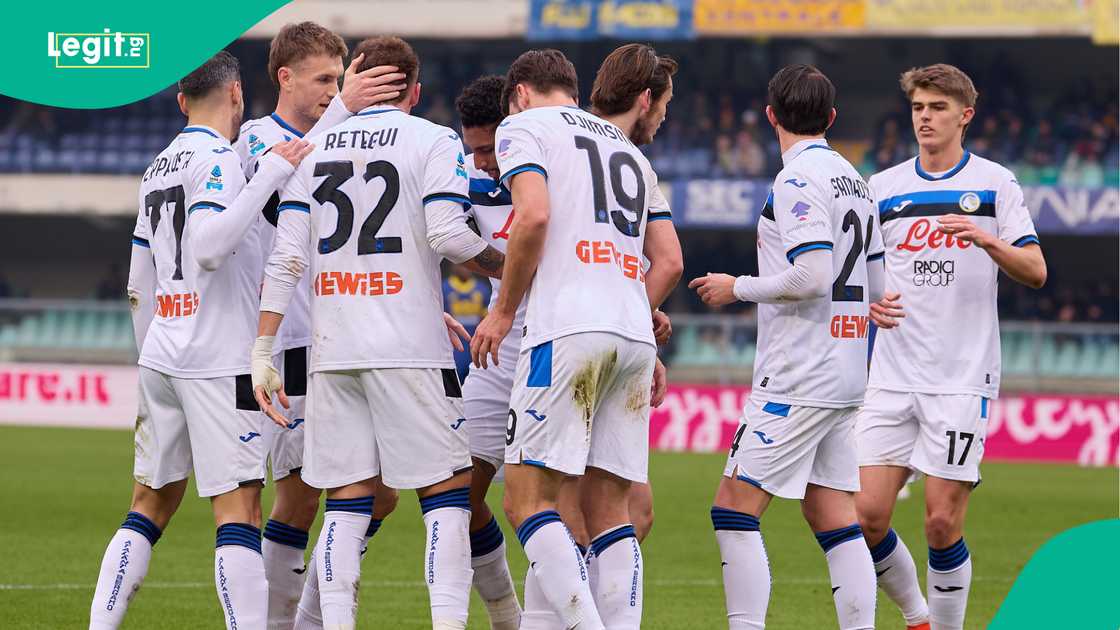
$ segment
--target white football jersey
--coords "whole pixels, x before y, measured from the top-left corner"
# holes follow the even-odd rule
[[[856,170],[822,139],[800,141],[783,154],[784,168],[779,172],[758,223],[757,238],[759,277],[775,275],[788,269],[798,255],[815,250],[829,250],[832,255],[833,283],[825,297],[787,303],[758,305],[758,340],[751,397],[757,402],[831,408],[861,405],[866,387],[867,339],[869,323],[868,261],[882,257],[883,245],[872,194]]]
[[[249,355],[255,336],[263,258],[259,234],[261,218],[249,229],[242,243],[215,272],[202,269],[195,259],[189,238],[193,214],[200,210],[221,211],[234,201],[246,183],[240,160],[228,141],[208,126],[188,126],[154,160],[144,173],[139,192],[139,212],[133,241],[151,246],[157,275],[155,316],[140,352],[139,364],[168,375],[183,378],[208,378],[249,373]]]
[[[528,294],[524,347],[532,347],[559,337],[587,331],[609,332],[643,343],[654,344],[643,266],[643,249],[646,221],[667,211],[650,205],[661,195],[650,163],[619,128],[598,117],[571,105],[534,108],[507,118],[496,130],[496,150],[503,181],[520,172],[540,171],[549,181],[550,216],[541,259]]]
[[[302,133],[290,125],[274,112],[268,116],[246,122],[242,125],[238,140],[232,145],[242,161],[246,178],[250,180],[257,171],[259,159],[275,144],[303,137]],[[311,341],[310,324],[310,299],[309,276],[305,273],[300,281],[278,332],[274,350],[278,352],[288,349],[309,346]],[[262,209],[262,215],[265,221],[260,232],[262,240],[262,250],[266,259],[271,251],[275,239],[280,191],[276,191]]]
[[[282,192],[276,246],[268,266],[290,254],[310,263],[312,341],[309,371],[399,367],[453,368],[452,351],[443,319],[440,256],[431,245],[457,221],[465,225],[469,204],[468,181],[461,141],[456,132],[391,107],[369,108],[317,137],[315,150],[301,164]],[[305,222],[299,230],[297,221],[310,221],[309,239]]]
[[[980,228],[1017,247],[1039,241],[1021,189],[1012,172],[998,164],[966,151],[958,164],[948,172],[935,176],[923,171],[916,157],[870,177],[870,184],[877,200],[886,248],[886,290],[899,292],[906,315],[897,328],[877,331],[868,385],[888,390],[941,394],[973,394],[994,398],[998,395],[1001,361],[997,305],[998,266],[984,250],[938,231],[938,218],[951,213],[968,217]]]

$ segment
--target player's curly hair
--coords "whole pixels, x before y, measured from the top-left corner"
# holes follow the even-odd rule
[[[488,75],[477,78],[465,87],[456,99],[455,105],[464,128],[473,127],[486,127],[499,124],[504,117],[501,105],[502,96],[505,80],[502,76]]]
[[[221,50],[197,68],[179,80],[178,85],[179,91],[189,99],[205,97],[218,88],[234,81],[240,81],[240,71],[239,60],[226,50]]]

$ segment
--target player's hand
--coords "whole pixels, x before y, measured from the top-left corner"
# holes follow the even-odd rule
[[[905,317],[900,299],[900,293],[896,292],[886,292],[883,297],[879,302],[871,303],[869,314],[871,319],[878,328],[885,329],[896,328],[899,324],[898,320]]]
[[[277,155],[290,163],[294,167],[298,167],[302,160],[310,154],[314,150],[314,145],[303,139],[294,139],[294,140],[277,143],[270,149],[270,153]]]
[[[665,366],[659,358],[657,358],[655,364],[651,392],[651,399],[650,401],[651,407],[659,407],[664,401],[667,391],[667,371]]]
[[[652,316],[653,326],[653,330],[655,337],[656,344],[660,346],[666,345],[672,336],[672,328],[671,321],[668,315],[659,310],[654,310]]]
[[[969,217],[958,215],[944,215],[938,221],[938,228],[942,233],[955,236],[959,240],[972,243],[981,248],[987,248],[994,238],[990,233],[976,226]]]
[[[715,274],[709,273],[705,276],[696,278],[689,283],[688,288],[695,289],[703,302],[710,306],[722,306],[737,301],[733,291],[736,278],[727,274]]]
[[[475,367],[488,368],[487,355],[491,357],[495,366],[499,365],[498,355],[501,343],[512,327],[513,315],[492,310],[482,321],[476,329],[470,343],[472,363]]]
[[[448,313],[444,313],[444,320],[451,343],[455,350],[461,352],[467,348],[464,343],[469,344],[471,340],[471,336],[462,324],[455,319]]]
[[[398,72],[397,66],[375,66],[358,73],[357,69],[365,53],[354,56],[345,73],[343,85],[340,95],[345,108],[352,113],[356,113],[372,105],[397,99],[407,87],[405,74]]]
[[[251,378],[255,397],[260,408],[269,418],[282,427],[287,428],[288,422],[275,408],[272,403],[272,394],[277,393],[281,405],[285,408],[289,408],[289,401],[284,391],[280,376],[272,362],[272,351],[275,336],[262,336],[255,340],[251,355]]]

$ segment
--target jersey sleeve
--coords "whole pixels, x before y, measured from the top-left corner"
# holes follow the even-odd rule
[[[188,214],[203,208],[221,212],[231,205],[245,185],[246,178],[236,151],[228,147],[215,147],[192,157],[190,169],[189,187],[186,197],[190,204]]]
[[[823,249],[833,250],[833,234],[829,211],[829,196],[821,185],[803,173],[788,169],[782,171],[775,182],[773,190],[773,209],[776,225],[781,238],[786,258],[792,264],[795,258],[804,252]]]
[[[870,239],[865,251],[867,252],[866,261],[882,260],[885,255],[885,247],[878,209],[877,203],[873,203],[871,215],[869,219],[871,226],[869,232]]]
[[[138,214],[135,226],[132,235],[132,245],[145,247],[150,249],[150,242],[152,238],[151,230],[142,190],[138,195]]]
[[[497,160],[501,174],[500,182],[507,183],[509,178],[519,173],[533,171],[548,177],[547,161],[541,139],[544,131],[536,120],[522,115],[516,115],[507,119],[497,128],[495,136]]]
[[[446,128],[440,128],[440,133],[430,147],[424,169],[422,197],[424,205],[437,201],[451,201],[457,203],[464,209],[469,208],[471,204],[469,196],[469,183],[461,141],[456,133]]]
[[[997,191],[996,204],[996,214],[998,237],[1002,240],[1014,246],[1019,247],[1032,243],[1041,244],[1026,204],[1022,188],[1009,172],[1006,178]]]
[[[648,196],[649,204],[647,219],[647,223],[659,220],[668,220],[672,221],[673,218],[669,202],[664,195],[658,180],[657,174],[650,167],[649,172]]]
[[[312,254],[311,245],[310,196],[308,192],[309,170],[303,164],[310,164],[306,160],[288,180],[281,190],[276,233],[265,267],[265,276],[262,288],[260,310],[278,313],[285,313],[301,277],[309,266]]]

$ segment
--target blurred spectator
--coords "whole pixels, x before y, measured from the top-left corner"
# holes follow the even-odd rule
[[[491,286],[488,282],[477,277],[460,265],[452,265],[450,273],[443,283],[444,310],[461,323],[471,335],[486,314],[491,294]],[[470,356],[469,347],[460,353],[457,349],[454,353],[456,369],[459,374],[460,380],[464,379],[469,370]]]
[[[127,280],[123,274],[121,264],[115,263],[110,266],[102,280],[97,284],[95,296],[97,300],[109,301],[120,300],[124,298],[126,291],[126,286]]]

